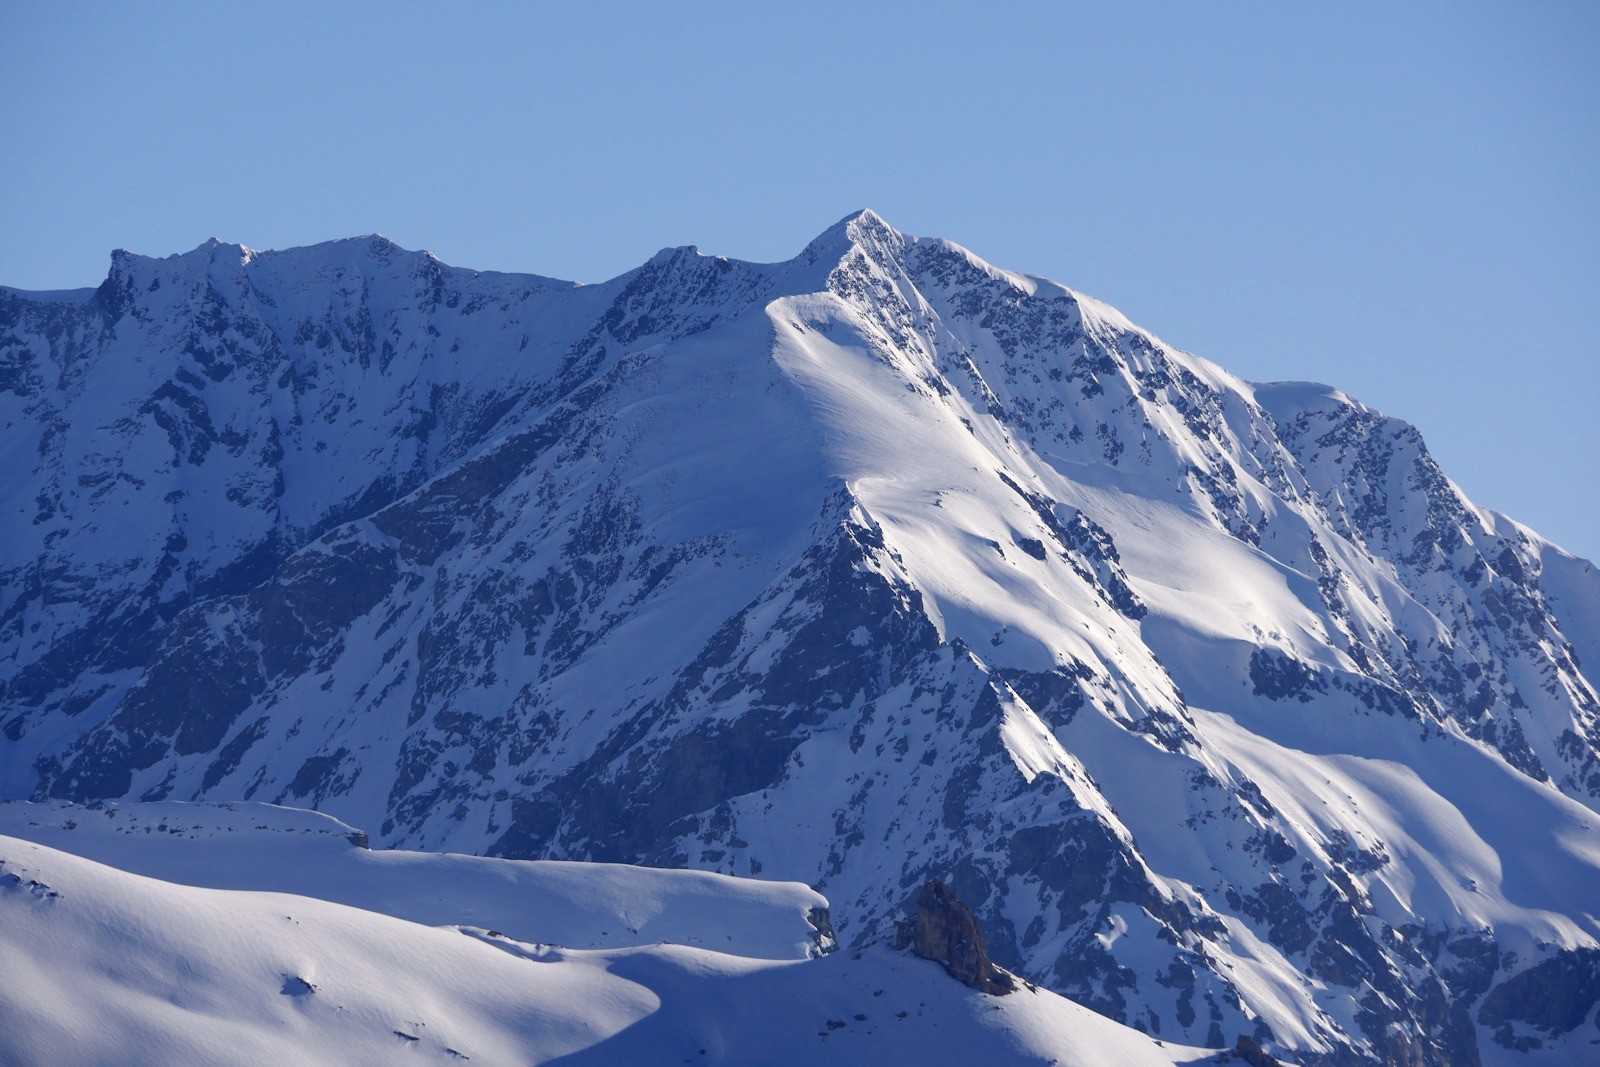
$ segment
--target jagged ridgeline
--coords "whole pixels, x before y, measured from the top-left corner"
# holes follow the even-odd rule
[[[1600,574],[1523,527],[1464,499],[1410,428],[1324,386],[1249,383],[1162,343],[1103,304],[1053,283],[996,269],[952,243],[904,236],[865,212],[828,229],[792,261],[763,266],[673,248],[603,285],[461,270],[372,237],[266,254],[216,242],[165,260],[119,252],[99,289],[45,294],[0,290],[0,368],[7,532],[0,546],[0,785],[10,797],[255,800],[314,808],[372,830],[373,845],[669,865],[809,882],[827,894],[843,946],[890,938],[923,884],[937,879],[973,908],[993,964],[1167,1040],[1220,1048],[1241,1036],[1298,1063],[1588,1062],[1595,1050],[1600,886]]]

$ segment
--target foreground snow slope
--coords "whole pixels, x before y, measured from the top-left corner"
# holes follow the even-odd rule
[[[800,881],[828,895],[846,948],[882,939],[929,876],[948,881],[979,915],[995,960],[1120,1022],[1192,1045],[1223,1046],[1242,1033],[1302,1062],[1473,1065],[1494,1054],[1568,1063],[1600,1035],[1600,697],[1600,573],[1507,518],[1472,505],[1438,467],[1415,429],[1324,385],[1250,383],[1162,342],[1090,296],[997,268],[948,241],[909,237],[866,211],[841,221],[784,264],[751,264],[677,248],[598,286],[459,270],[373,237],[267,254],[215,243],[163,260],[118,253],[101,288],[75,297],[0,293],[0,507],[21,518],[0,551],[0,791],[28,798],[263,801],[314,808],[371,831],[377,845],[547,860],[615,860]]]
[[[1199,1060],[1205,1051],[1165,1046],[1043,990],[987,998],[952,981],[937,965],[881,950],[803,960],[766,960],[676,944],[589,951],[530,944],[470,926],[432,927],[309,897],[262,891],[202,889],[130,874],[28,841],[0,835],[0,1031],[4,1063],[22,1065],[318,1064],[475,1063],[487,1065],[688,1063],[909,1065],[943,1062],[1158,1067]],[[699,893],[702,926],[713,926],[729,901],[788,887],[746,887],[718,878],[719,893]],[[573,865],[566,874],[604,898],[615,891],[615,874],[595,865]],[[656,872],[634,903],[679,881],[698,882],[678,872]],[[404,865],[388,872],[402,897],[427,873]],[[327,851],[302,841],[288,849],[310,867],[326,865]],[[467,879],[457,895],[471,901],[483,884]],[[262,836],[239,826],[241,839]]]

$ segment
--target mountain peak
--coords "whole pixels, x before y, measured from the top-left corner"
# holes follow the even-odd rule
[[[702,256],[698,246],[693,244],[663,247],[646,261],[646,265],[658,265],[681,259],[690,259]]]
[[[256,250],[251,249],[241,244],[226,242],[214,236],[203,242],[189,253],[183,255],[207,259],[211,262],[243,265],[249,263],[256,254]]]
[[[209,238],[187,251],[165,256],[148,256],[122,248],[114,249],[111,254],[113,275],[135,264],[173,263],[199,263],[236,262],[240,265],[247,264],[260,253],[241,244],[226,242],[214,236]]]
[[[821,233],[807,245],[799,258],[806,263],[836,263],[853,249],[860,249],[869,254],[880,254],[903,247],[907,238],[870,209],[861,209],[845,217]]]
[[[903,235],[872,210],[863,208],[846,216],[819,236],[818,240],[837,234],[855,242],[881,240],[885,238],[903,239]]]
[[[862,208],[848,215],[840,221],[840,225],[868,228],[893,229],[882,217],[869,208]]]
[[[260,254],[255,250],[239,244],[225,242],[216,237],[210,237],[191,250],[163,257],[147,256],[121,248],[111,251],[111,263],[106,282],[118,287],[134,284],[135,277],[141,289],[149,289],[156,278],[171,273],[203,275],[215,278],[230,276],[253,261]]]

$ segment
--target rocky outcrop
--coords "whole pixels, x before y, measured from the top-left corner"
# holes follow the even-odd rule
[[[1013,976],[992,963],[985,948],[982,932],[970,908],[943,882],[929,881],[918,894],[913,915],[902,923],[897,932],[896,947],[942,965],[949,974],[968,987],[990,995],[1005,995],[1015,991],[1017,983]]]
[[[1237,1040],[1233,1052],[1234,1056],[1248,1067],[1282,1067],[1279,1060],[1267,1053],[1257,1041],[1247,1035],[1240,1035]]]
[[[817,956],[826,955],[837,951],[838,945],[836,936],[833,930],[829,908],[818,906],[810,909],[806,917],[812,931],[812,938]]]

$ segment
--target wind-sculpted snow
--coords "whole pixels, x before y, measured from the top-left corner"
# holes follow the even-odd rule
[[[32,841],[150,878],[208,888],[283,893],[325,900],[430,926],[464,925],[484,928],[523,942],[558,943],[571,948],[620,948],[669,942],[764,959],[807,959],[835,950],[825,897],[801,885],[733,878],[699,871],[663,871],[627,865],[493,859],[463,855],[368,849],[366,834],[323,814],[256,803],[221,804],[170,802],[82,805],[54,802],[0,802],[0,834]]]
[[[594,287],[457,270],[373,238],[261,255],[222,244],[160,262],[120,254],[104,287],[70,300],[0,292],[9,500],[31,519],[3,560],[5,788],[15,796],[275,802],[311,807],[373,830],[375,844],[528,858],[619,860],[806,881],[828,893],[846,947],[882,940],[929,877],[947,881],[980,917],[995,961],[1150,1034],[1217,1048],[1244,1034],[1299,1062],[1476,1063],[1506,1056],[1577,1063],[1600,1024],[1529,1008],[1550,975],[1591,973],[1600,947],[1600,706],[1590,674],[1600,659],[1600,574],[1506,518],[1471,505],[1439,470],[1413,429],[1320,385],[1246,383],[1139,330],[1107,306],[1053,283],[1000,271],[949,242],[906,237],[866,212],[829,229],[789,263],[758,266],[671,248],[628,275]]]

